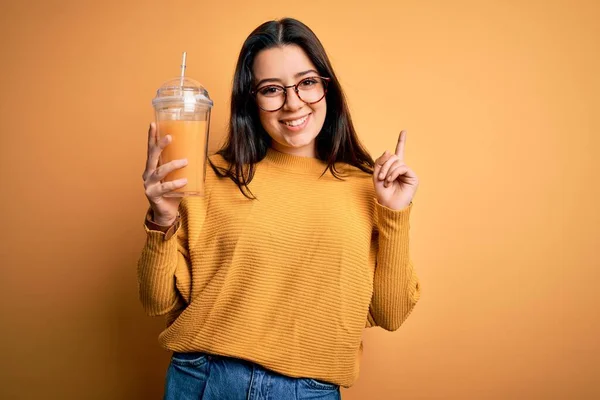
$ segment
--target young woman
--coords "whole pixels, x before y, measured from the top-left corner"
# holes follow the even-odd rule
[[[340,386],[350,387],[358,377],[363,327],[379,326],[392,332],[400,327],[420,297],[420,286],[409,256],[409,216],[419,179],[404,162],[406,133],[402,130],[393,154],[387,151],[374,162],[358,140],[341,88],[321,42],[307,26],[295,19],[266,22],[253,31],[242,46],[235,72],[227,143],[208,160],[205,197],[172,198],[163,195],[186,184],[181,182],[160,182],[168,173],[185,165],[184,159],[157,166],[160,153],[169,143],[169,137],[157,140],[155,124],[151,124],[148,137],[148,158],[143,180],[150,205],[145,222],[147,240],[138,264],[140,299],[148,315],[167,315],[167,327],[159,336],[160,345],[173,352],[166,379],[165,399],[340,399]]]

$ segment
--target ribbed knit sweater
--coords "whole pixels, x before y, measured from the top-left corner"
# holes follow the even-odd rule
[[[249,360],[276,372],[293,377],[307,377],[350,387],[358,379],[363,327],[379,326],[388,331],[397,330],[410,313],[420,296],[419,282],[409,255],[409,217],[412,203],[403,210],[393,210],[377,203],[371,175],[344,163],[335,164],[345,180],[336,179],[329,171],[321,177],[327,164],[317,159],[292,155],[269,149],[265,158],[258,163],[255,175],[249,187],[258,200],[245,198],[231,179],[218,177],[207,165],[205,197],[185,197],[180,206],[181,224],[174,235],[167,240],[164,233],[146,228],[147,238],[138,263],[138,277],[141,302],[148,315],[167,315],[167,327],[159,336],[159,342],[166,349],[181,352],[199,351]],[[215,154],[210,158],[217,165],[227,167],[223,157]]]

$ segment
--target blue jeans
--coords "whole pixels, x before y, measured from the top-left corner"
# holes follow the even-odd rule
[[[296,378],[283,375],[246,360],[197,352],[195,353],[174,353],[167,371],[164,400],[171,400],[285,400],[302,400],[306,399],[333,400],[341,400],[340,386],[335,384],[309,378]]]

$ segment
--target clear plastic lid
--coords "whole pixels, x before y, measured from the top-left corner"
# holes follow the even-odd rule
[[[213,106],[213,102],[210,98],[207,90],[197,81],[186,77],[183,78],[179,77],[166,81],[157,91],[156,97],[152,101],[153,107],[162,106],[171,103],[184,103],[187,105],[195,104],[200,106],[204,106],[209,108]]]

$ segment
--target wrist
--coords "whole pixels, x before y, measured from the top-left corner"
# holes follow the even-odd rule
[[[165,233],[176,230],[178,222],[180,219],[179,212],[174,219],[159,218],[155,218],[154,214],[152,209],[150,208],[146,215],[146,219],[145,224],[148,229],[158,231]]]
[[[412,203],[412,200],[407,203],[406,201],[402,202],[393,202],[393,201],[388,203],[386,202],[379,201],[379,199],[376,199],[377,203],[380,205],[390,209],[394,211],[399,211],[407,209]]]
[[[155,223],[157,225],[167,228],[173,225],[176,220],[176,218],[166,219],[161,218],[157,218],[153,217],[151,221]]]
[[[152,208],[150,208],[149,217],[150,222],[152,222],[157,225],[164,227],[170,227],[176,221],[177,217],[178,216],[172,217],[165,217],[160,215],[156,215],[156,214]]]

